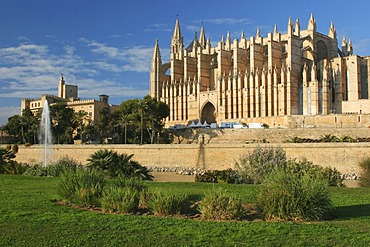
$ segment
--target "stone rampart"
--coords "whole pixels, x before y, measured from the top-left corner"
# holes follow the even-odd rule
[[[271,146],[284,148],[289,158],[296,158],[300,159],[305,158],[319,165],[336,167],[341,173],[359,173],[358,161],[370,154],[370,143],[303,143],[251,144],[206,144],[202,145],[194,144],[165,144],[143,145],[55,145],[52,147],[54,161],[66,156],[77,160],[84,164],[91,154],[100,149],[111,149],[120,153],[134,154],[133,159],[137,161],[141,164],[148,167],[184,167],[206,169],[223,169],[232,168],[241,155],[250,152],[259,145],[262,146]],[[42,147],[37,145],[28,147],[20,146],[16,161],[33,164],[39,163],[41,159]]]

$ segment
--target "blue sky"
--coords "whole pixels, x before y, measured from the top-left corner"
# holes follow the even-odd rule
[[[236,0],[220,1],[168,0],[146,1],[140,0],[132,1],[110,0],[0,0],[0,126],[6,123],[8,117],[20,113],[20,98],[37,98],[44,94],[57,94],[57,83],[62,72],[67,83],[79,86],[79,95],[82,99],[97,98],[99,94],[109,94],[111,103],[118,104],[124,100],[137,97],[141,98],[148,93],[150,64],[156,37],[158,38],[163,62],[169,61],[170,42],[176,18],[178,14],[186,47],[204,22],[206,35],[214,46],[229,30],[232,39],[240,38],[240,33],[244,30],[246,38],[255,35],[258,26],[261,30],[262,36],[267,36],[267,32],[272,32],[276,23],[280,32],[286,32],[289,17],[300,20],[301,29],[306,29],[310,14],[314,14],[319,32],[327,34],[332,20],[336,28],[340,46],[343,35],[352,40],[355,54],[363,56],[370,55],[370,20],[369,15],[370,1],[366,0],[347,1],[337,0],[296,0],[282,1],[266,0],[262,1]]]

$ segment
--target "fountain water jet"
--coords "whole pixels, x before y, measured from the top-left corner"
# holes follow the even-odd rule
[[[42,164],[46,167],[48,164],[48,162],[51,158],[52,153],[51,151],[52,137],[51,130],[50,111],[49,107],[48,102],[49,101],[45,100],[41,118],[40,127],[39,140],[41,145],[43,145],[43,148],[41,156],[44,163]]]

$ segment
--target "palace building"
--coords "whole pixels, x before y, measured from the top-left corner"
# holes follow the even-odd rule
[[[352,42],[344,37],[339,48],[336,30],[332,22],[327,35],[317,32],[315,17],[311,15],[306,29],[301,29],[300,21],[289,18],[286,33],[280,33],[276,25],[272,33],[268,33],[267,37],[262,37],[258,28],[256,34],[248,39],[242,32],[239,39],[231,39],[229,32],[215,47],[211,47],[211,40],[205,36],[204,25],[200,30],[200,36],[196,34],[194,40],[185,48],[178,18],[176,21],[171,43],[170,63],[162,63],[158,39],[155,44],[150,74],[150,95],[155,98],[168,104],[170,108],[170,115],[166,120],[167,125],[198,120],[209,123],[228,121],[235,121],[247,123],[252,121],[266,122],[276,121],[287,116],[320,116],[344,114],[370,114],[370,86],[370,58],[353,54]]]
[[[78,85],[67,85],[63,76],[61,76],[58,85],[58,95],[50,95],[46,94],[37,99],[32,99],[22,98],[21,103],[21,111],[23,112],[24,109],[29,108],[33,113],[35,115],[42,110],[44,106],[45,100],[47,100],[49,105],[55,104],[59,102],[64,102],[66,105],[66,107],[73,109],[74,112],[85,111],[89,117],[92,123],[97,123],[99,119],[99,113],[100,109],[105,107],[111,109],[109,110],[114,110],[118,106],[109,104],[109,95],[99,95],[99,100],[92,99],[82,100],[78,97]]]

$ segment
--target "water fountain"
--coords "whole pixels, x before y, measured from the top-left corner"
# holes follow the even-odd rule
[[[52,153],[51,151],[52,137],[51,130],[50,111],[47,99],[45,100],[40,124],[40,129],[39,138],[40,144],[43,147],[41,156],[44,163],[42,164],[46,167],[48,165],[48,161],[50,161]]]

